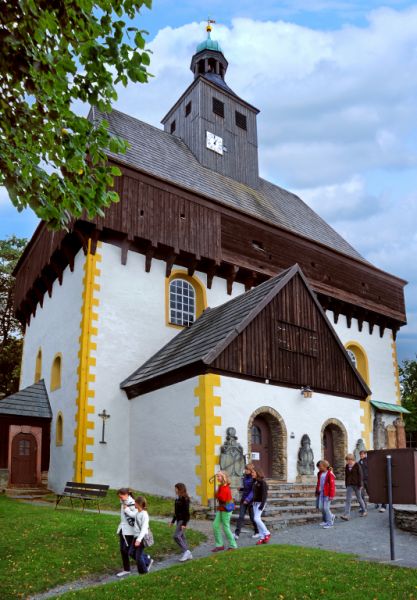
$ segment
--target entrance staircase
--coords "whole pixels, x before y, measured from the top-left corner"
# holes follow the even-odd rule
[[[33,500],[40,499],[51,492],[45,486],[24,486],[20,487],[14,486],[8,486],[4,491],[7,496],[16,499]]]
[[[321,522],[322,518],[321,511],[316,510],[315,484],[303,483],[286,483],[269,479],[267,484],[269,488],[267,506],[262,518],[269,529],[280,529],[295,525],[302,525]],[[343,481],[336,481],[336,494],[335,498],[332,502],[331,508],[332,512],[339,516],[343,513],[345,496],[345,487]],[[232,520],[237,521],[237,510],[232,515]],[[352,508],[357,507],[356,498],[352,504]],[[247,517],[245,525],[250,527],[249,519]]]

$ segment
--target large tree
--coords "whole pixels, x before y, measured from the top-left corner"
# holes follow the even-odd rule
[[[405,423],[407,432],[417,432],[417,360],[404,360],[402,364],[399,367],[401,390],[401,395],[402,405],[409,410],[411,414],[404,416]]]
[[[105,148],[117,153],[126,151],[126,141],[110,135],[106,121],[96,124],[74,112],[74,103],[85,103],[108,113],[117,97],[115,87],[119,82],[126,86],[128,81],[144,83],[148,80],[149,51],[145,49],[144,31],[129,25],[142,7],[151,7],[151,0],[16,0],[11,2],[1,1],[0,8],[0,185],[6,186],[12,201],[19,211],[29,205],[40,218],[56,228],[64,227],[72,216],[79,217],[84,209],[89,217],[102,213],[103,209],[119,197],[110,188],[119,170],[106,164]]]
[[[22,333],[20,323],[14,318],[13,303],[13,294],[15,281],[12,272],[26,245],[26,240],[14,236],[4,240],[0,240],[0,396],[4,395],[8,395],[17,391],[19,384],[20,369],[22,346]]]

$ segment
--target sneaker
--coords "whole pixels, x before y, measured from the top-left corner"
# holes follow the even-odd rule
[[[180,562],[184,562],[193,558],[192,553],[191,554],[190,550],[186,550],[182,556],[181,556],[179,560]]]
[[[271,537],[271,534],[270,533],[266,535],[262,540],[262,541],[264,544],[268,543]]]
[[[380,510],[378,511],[382,513],[386,511],[386,508],[382,507],[379,509]]]
[[[149,573],[153,565],[154,561],[151,557],[151,559],[147,569],[147,573]]]
[[[323,529],[326,529],[333,528],[333,524],[327,523],[323,526]]]
[[[351,520],[350,519],[350,516],[345,515],[341,515],[341,519],[347,521]]]
[[[361,512],[360,517],[364,517],[368,516],[368,514],[366,511],[362,513]]]
[[[229,547],[227,550],[230,551],[239,549],[236,547]]]
[[[253,533],[252,538],[255,539],[261,538],[261,534],[257,533],[255,534],[254,535]]]
[[[239,538],[239,534],[237,533],[234,534],[234,539],[238,540]]]
[[[116,574],[117,577],[122,577],[128,575],[132,574],[131,573],[131,571],[122,571]]]
[[[256,543],[256,545],[262,545],[264,543],[264,539],[259,539]]]
[[[326,525],[326,522],[324,521],[323,520],[320,524],[320,526],[322,526]]]
[[[334,514],[332,514],[331,517],[331,523],[333,526],[336,518],[336,515]]]
[[[217,552],[222,551],[226,548],[223,546],[217,547],[217,546],[210,551],[212,552]]]

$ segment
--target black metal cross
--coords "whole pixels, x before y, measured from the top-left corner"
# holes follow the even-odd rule
[[[105,444],[108,443],[104,440],[105,430],[105,424],[106,420],[110,418],[110,415],[106,413],[106,411],[104,408],[101,414],[100,412],[98,415],[102,420],[103,421],[102,426],[102,438],[100,442],[101,444]]]

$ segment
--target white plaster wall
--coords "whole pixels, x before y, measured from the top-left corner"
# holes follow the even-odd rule
[[[200,419],[194,415],[194,410],[200,400],[194,396],[194,391],[198,384],[198,378],[193,378],[136,398],[131,401],[130,435],[131,439],[130,459],[130,485],[136,489],[173,497],[175,483],[184,482],[191,497],[196,497],[196,487],[200,482],[195,472],[195,467],[201,462],[195,451],[200,439],[195,435],[195,427]]]
[[[392,335],[391,330],[386,329],[382,338],[380,336],[379,327],[375,326],[371,335],[369,332],[368,324],[364,322],[362,331],[359,331],[357,319],[352,319],[351,328],[347,327],[346,319],[343,315],[339,316],[338,323],[334,324],[332,311],[328,311],[327,315],[336,332],[344,346],[349,342],[357,342],[362,346],[368,358],[369,372],[369,386],[372,392],[372,399],[378,401],[396,404],[396,383],[394,369],[392,343]]]
[[[42,348],[42,377],[45,381],[53,414],[51,429],[51,451],[48,484],[52,490],[61,490],[67,481],[73,478],[73,456],[77,387],[77,373],[83,282],[83,267],[86,258],[81,250],[75,258],[73,273],[68,267],[64,270],[62,286],[57,279],[53,285],[51,298],[45,293],[43,308],[38,305],[35,317],[31,319],[30,325],[26,327],[22,366],[21,389],[34,383],[36,357],[39,349]],[[54,391],[50,391],[51,370],[53,359],[57,353],[62,353],[61,378],[61,388]],[[63,445],[58,447],[55,442],[56,436],[56,418],[59,411],[63,413]]]
[[[145,256],[129,251],[126,265],[121,265],[121,249],[103,242],[100,252],[103,260],[98,264],[101,274],[97,281],[100,285],[100,303],[98,309],[96,366],[95,401],[95,416],[93,480],[108,483],[115,487],[127,485],[130,479],[129,457],[131,441],[128,434],[129,420],[133,419],[131,412],[131,403],[120,389],[120,383],[130,375],[181,330],[166,325],[165,308],[165,261],[152,260],[150,273],[145,272]],[[216,306],[245,290],[242,284],[234,284],[232,297],[227,295],[226,281],[214,278],[211,290],[207,290],[208,306]],[[102,423],[98,415],[104,408],[111,416],[106,425],[106,444],[100,444]],[[195,272],[196,277],[206,286],[206,274]],[[174,265],[173,269],[187,270]]]
[[[288,458],[287,469],[288,481],[295,481],[297,473],[296,463],[302,435],[306,434],[310,435],[315,462],[321,458],[321,428],[325,421],[331,418],[339,419],[345,426],[348,436],[348,450],[353,452],[357,439],[361,437],[361,428],[360,417],[362,413],[360,401],[323,394],[313,393],[312,398],[304,398],[298,389],[287,388],[221,376],[221,388],[215,388],[215,394],[221,396],[221,407],[216,408],[216,414],[221,416],[222,424],[216,428],[216,433],[224,440],[227,427],[235,427],[239,441],[244,449],[244,453],[248,452],[248,435],[247,430],[249,420],[254,411],[263,406],[273,408],[282,418],[285,423],[287,431],[287,450]],[[292,431],[296,437],[291,439]],[[217,453],[221,450],[219,446]]]

